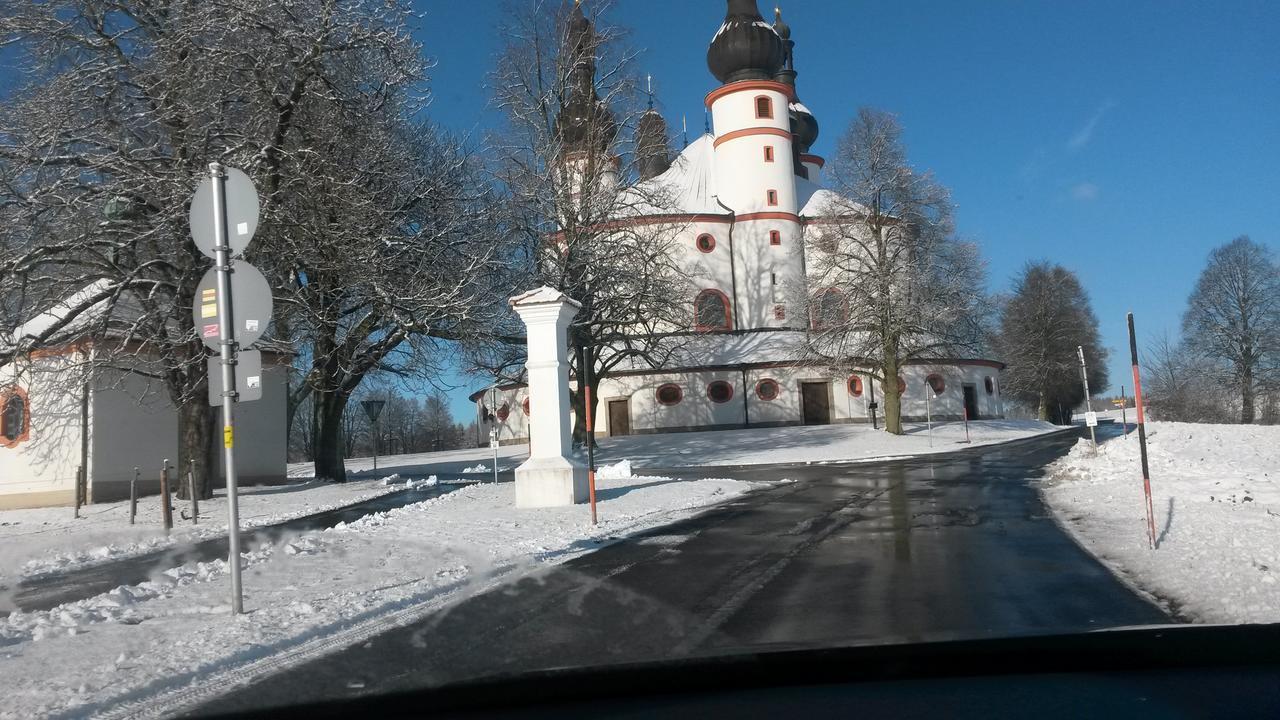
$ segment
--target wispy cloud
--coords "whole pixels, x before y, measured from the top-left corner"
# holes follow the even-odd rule
[[[1089,182],[1082,182],[1073,186],[1070,191],[1073,198],[1078,201],[1086,202],[1096,200],[1099,194],[1099,188],[1096,184]]]
[[[1097,108],[1087,121],[1068,140],[1066,146],[1067,150],[1073,152],[1081,150],[1090,143],[1097,127],[1106,114],[1116,105],[1113,101],[1107,101]]]

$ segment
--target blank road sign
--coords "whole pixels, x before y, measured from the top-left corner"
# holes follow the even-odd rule
[[[235,369],[235,380],[238,404],[262,399],[263,371],[260,350],[245,350],[238,353]],[[223,404],[222,366],[220,357],[213,356],[207,359],[209,398],[210,405],[217,407]]]
[[[235,323],[233,336],[242,348],[249,346],[264,334],[272,316],[273,304],[271,289],[264,276],[250,264],[242,260],[234,260],[232,264],[232,273],[230,279],[232,299],[232,313]],[[218,314],[217,299],[217,272],[212,267],[205,275],[197,287],[193,304],[193,322],[197,332],[206,346],[215,351],[219,350],[221,318]]]
[[[259,199],[253,183],[242,170],[227,167],[225,181],[227,240],[231,256],[239,255],[245,250],[257,229],[259,217]],[[189,213],[189,220],[192,237],[197,247],[207,256],[214,257],[216,244],[212,189],[212,179],[205,177],[193,195]]]

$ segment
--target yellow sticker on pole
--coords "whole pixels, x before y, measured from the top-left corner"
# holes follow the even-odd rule
[[[233,448],[234,438],[234,431],[232,426],[224,426],[224,447],[228,449]]]
[[[201,307],[201,318],[203,319],[212,318],[217,316],[217,304],[203,304]]]

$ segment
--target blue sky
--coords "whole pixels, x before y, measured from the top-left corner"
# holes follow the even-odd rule
[[[1077,272],[1091,296],[1111,358],[1112,391],[1122,383],[1131,391],[1125,313],[1133,310],[1141,341],[1165,329],[1176,334],[1187,296],[1211,248],[1244,233],[1280,252],[1280,5],[1263,2],[953,2],[784,0],[782,11],[794,34],[799,93],[823,127],[815,152],[827,156],[860,105],[898,114],[913,164],[932,171],[954,192],[960,232],[980,244],[990,264],[990,290],[1003,291],[1026,260],[1049,259]],[[639,67],[651,73],[669,126],[678,127],[683,113],[695,133],[702,128],[702,97],[716,85],[705,65],[706,46],[725,14],[721,0],[618,0],[610,17],[632,29],[631,43],[644,51]],[[479,132],[495,120],[486,110],[485,76],[500,45],[492,30],[500,3],[425,0],[421,40],[438,65],[433,71],[434,119],[454,129]],[[454,411],[466,418],[465,391],[458,391]]]

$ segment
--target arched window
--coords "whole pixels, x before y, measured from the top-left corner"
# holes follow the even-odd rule
[[[497,411],[496,415],[499,421],[506,422],[510,415],[510,408],[509,403],[504,403]]]
[[[695,243],[696,246],[699,251],[705,253],[710,253],[715,249],[716,245],[715,239],[711,234],[704,233],[697,236]]]
[[[781,245],[781,234],[779,230],[770,230],[769,233],[770,244],[776,246]]]
[[[766,378],[759,381],[756,386],[756,394],[759,399],[763,401],[772,401],[778,398],[780,391],[780,387],[776,380],[770,378]]]
[[[945,390],[946,385],[943,377],[936,373],[934,373],[927,376],[926,381],[936,396],[942,394]]]
[[[707,386],[707,395],[710,400],[715,403],[724,403],[729,402],[732,398],[734,393],[732,384],[725,381],[714,381]]]
[[[814,329],[829,329],[841,326],[848,321],[848,304],[843,294],[835,288],[827,288],[819,291],[815,299],[812,322]]]
[[[863,393],[863,382],[861,377],[857,375],[853,375],[849,377],[847,385],[849,394],[854,397],[860,397]]]
[[[994,395],[995,388],[994,387],[994,379],[990,376],[986,376],[984,379],[984,383],[986,394],[990,395]]]
[[[900,396],[906,393],[907,386],[905,380],[901,376],[897,376],[897,391]]]
[[[29,411],[26,393],[19,388],[12,388],[7,391],[0,391],[0,445],[7,447],[14,447],[20,442],[27,439],[29,432]]]
[[[731,326],[730,307],[728,297],[718,290],[708,289],[699,293],[694,303],[696,329],[700,331],[708,331],[729,330]]]
[[[656,392],[656,399],[659,404],[666,406],[673,406],[679,404],[682,400],[683,392],[679,385],[669,383],[660,386]]]
[[[755,98],[756,117],[772,119],[774,117],[773,112],[773,103],[770,97],[762,95]]]

